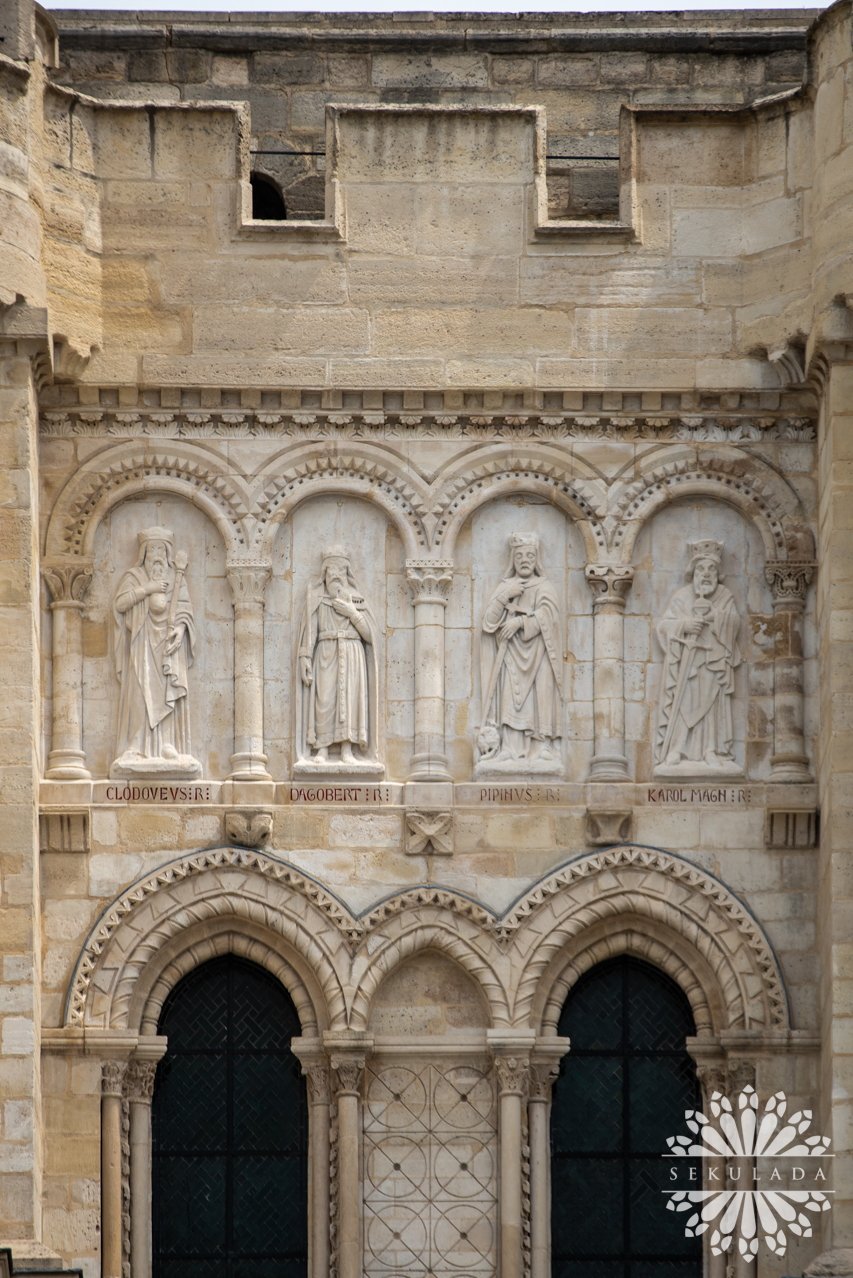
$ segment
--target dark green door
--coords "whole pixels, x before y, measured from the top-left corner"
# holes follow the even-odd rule
[[[552,1278],[701,1278],[701,1240],[684,1238],[684,1216],[666,1210],[669,1162],[660,1156],[667,1151],[666,1138],[684,1131],[684,1110],[700,1106],[694,1063],[685,1051],[685,1038],[696,1031],[689,1003],[680,988],[658,968],[626,956],[602,963],[583,976],[569,994],[559,1022],[559,1034],[571,1037],[571,1052],[564,1058],[554,1092],[551,1123],[552,1167]]]
[[[164,1007],[158,1032],[169,1036],[168,1052],[158,1068],[153,1101],[153,1241],[155,1278],[305,1278],[307,1267],[307,1107],[305,1083],[289,1043],[301,1031],[294,1005],[281,983],[261,967],[231,954],[200,966],[175,986]]]

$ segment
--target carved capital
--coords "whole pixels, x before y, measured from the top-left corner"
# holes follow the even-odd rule
[[[451,855],[453,851],[452,822],[452,811],[440,811],[406,810],[407,830],[407,854],[412,855],[432,854],[441,855]]]
[[[544,1063],[536,1063],[531,1065],[529,1073],[529,1100],[546,1102],[550,1101],[552,1086],[559,1075],[559,1062],[551,1061]]]
[[[269,565],[251,562],[234,562],[228,564],[226,568],[228,580],[231,587],[234,604],[259,604],[263,607],[265,589],[271,573]]]
[[[273,820],[272,813],[264,810],[233,810],[225,813],[225,834],[230,842],[241,847],[259,848],[268,842],[272,834]]]
[[[737,1060],[728,1062],[727,1073],[727,1093],[730,1100],[736,1097],[747,1087],[755,1088],[756,1070],[755,1063],[747,1060]]]
[[[727,1088],[727,1074],[725,1066],[722,1062],[698,1064],[696,1072],[703,1090],[703,1101],[706,1105],[715,1093],[726,1094]]]
[[[316,1061],[302,1063],[301,1073],[308,1079],[310,1100],[312,1104],[329,1105],[331,1098],[331,1082],[328,1064]]]
[[[495,1060],[495,1070],[500,1094],[509,1094],[524,1095],[527,1089],[530,1070],[530,1066],[528,1058],[520,1056],[498,1056]]]
[[[123,1092],[123,1085],[128,1066],[126,1061],[110,1059],[102,1062],[101,1090],[102,1096],[122,1097]]]
[[[632,566],[601,564],[591,564],[586,566],[585,577],[593,593],[593,605],[595,609],[606,608],[624,609],[627,595],[633,581],[634,570]]]
[[[772,591],[775,607],[800,611],[804,607],[806,591],[813,578],[817,565],[812,561],[767,560],[765,564],[765,578]]]
[[[93,565],[91,561],[67,558],[61,560],[43,561],[41,566],[42,574],[51,596],[51,608],[62,607],[82,608],[82,600],[91,582],[93,574]]]
[[[127,1097],[130,1102],[151,1103],[157,1066],[157,1062],[132,1060],[127,1066],[126,1081],[126,1089]]]
[[[453,573],[453,561],[447,560],[406,559],[406,577],[413,596],[414,603],[433,602],[446,606],[449,596]]]
[[[331,1068],[337,1076],[337,1095],[359,1095],[366,1059],[364,1055],[358,1056],[349,1055],[343,1056],[332,1055],[331,1060]]]

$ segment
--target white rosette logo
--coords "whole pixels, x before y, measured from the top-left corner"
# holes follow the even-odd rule
[[[802,1138],[812,1125],[812,1111],[797,1111],[786,1120],[787,1099],[781,1091],[770,1097],[759,1117],[757,1095],[749,1085],[737,1097],[738,1113],[724,1095],[714,1091],[711,1102],[712,1119],[698,1111],[685,1111],[686,1124],[693,1135],[667,1138],[670,1152],[663,1157],[714,1160],[704,1164],[706,1189],[670,1190],[667,1210],[692,1213],[685,1222],[685,1237],[697,1237],[712,1229],[709,1245],[714,1256],[729,1252],[736,1238],[737,1250],[748,1263],[756,1256],[761,1239],[775,1255],[785,1254],[789,1236],[812,1237],[812,1214],[830,1209],[830,1190],[788,1187],[788,1182],[807,1181],[825,1183],[826,1177],[817,1159],[828,1157],[829,1138],[815,1135]]]

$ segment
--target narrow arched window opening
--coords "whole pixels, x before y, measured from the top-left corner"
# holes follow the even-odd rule
[[[666,1210],[669,1164],[662,1156],[667,1150],[666,1138],[683,1131],[685,1109],[701,1108],[695,1067],[684,1041],[696,1031],[690,1006],[681,988],[660,970],[628,955],[597,965],[576,983],[563,1008],[557,1033],[571,1038],[571,1050],[564,1058],[554,1090],[551,1119],[552,1223],[552,1276],[560,1278],[700,1278],[702,1267],[701,1239],[684,1238],[684,1216]]]
[[[153,1275],[160,1278],[306,1278],[308,1126],[305,1082],[289,1042],[301,1031],[294,1004],[280,982],[260,966],[230,954],[199,966],[176,986],[165,1003],[157,1032],[168,1036],[168,1051],[158,1067],[152,1107],[153,1167]]]
[[[252,217],[256,220],[286,220],[286,213],[285,204],[281,194],[273,181],[257,173],[253,173],[250,177],[252,192]]]

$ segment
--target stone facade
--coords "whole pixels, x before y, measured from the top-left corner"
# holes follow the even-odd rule
[[[834,1208],[783,1257],[759,1253],[760,1278],[799,1273],[820,1253],[853,1248],[851,945],[851,439],[853,435],[853,65],[850,0],[826,10],[712,15],[302,17],[287,29],[265,14],[216,27],[199,15],[49,14],[25,0],[6,0],[1,61],[3,182],[0,192],[0,602],[4,640],[0,776],[5,836],[0,852],[0,1243],[111,1278],[148,1278],[149,1115],[163,1003],[180,978],[207,959],[232,951],[264,966],[286,985],[302,1023],[294,1048],[310,1083],[310,1278],[393,1274],[418,1246],[425,1272],[549,1278],[547,1115],[562,1003],[579,977],[604,958],[631,953],[665,970],[687,993],[697,1030],[689,1046],[707,1086],[783,1091],[832,1137]],[[402,1141],[430,1170],[403,1212],[396,1187]],[[286,217],[253,218],[251,175],[277,183]],[[435,1151],[458,1148],[468,1181],[444,1172]]]

